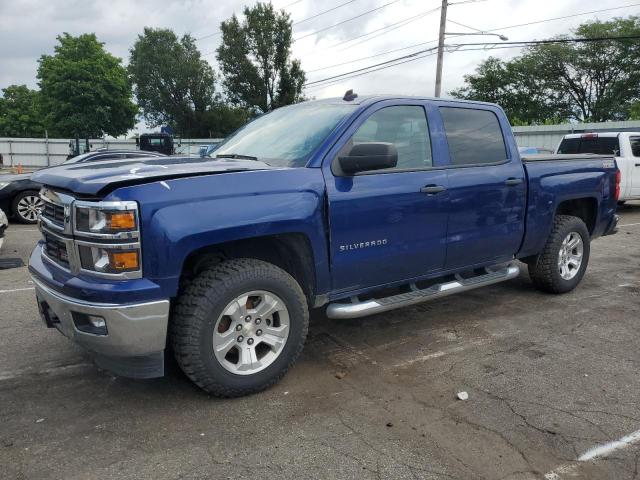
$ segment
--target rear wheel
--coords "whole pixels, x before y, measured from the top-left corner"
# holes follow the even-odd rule
[[[12,205],[12,212],[15,219],[22,223],[31,224],[35,224],[41,211],[44,206],[44,204],[37,191],[23,191],[14,198]]]
[[[205,391],[217,396],[231,397],[249,394],[268,388],[282,378],[298,357],[303,347],[308,327],[308,312],[306,299],[299,285],[289,274],[274,265],[254,259],[235,259],[207,268],[191,280],[178,300],[172,318],[170,338],[177,362],[188,377]]]
[[[543,291],[553,293],[563,293],[573,290],[581,280],[587,268],[590,252],[590,234],[585,224],[580,218],[566,215],[557,215],[554,220],[553,228],[542,253],[530,259],[528,263],[530,277],[537,288]]]

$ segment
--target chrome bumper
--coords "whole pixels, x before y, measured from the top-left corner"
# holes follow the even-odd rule
[[[161,354],[165,349],[170,302],[166,300],[135,304],[116,304],[92,303],[66,296],[50,288],[36,278],[32,277],[36,287],[36,293],[39,309],[47,326],[56,328],[73,341],[102,358],[115,357],[142,357]],[[96,334],[80,331],[74,321],[81,314],[102,317],[106,324],[106,334]]]

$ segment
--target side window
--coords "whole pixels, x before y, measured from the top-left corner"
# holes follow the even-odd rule
[[[385,142],[394,144],[398,152],[398,161],[396,169],[411,169],[429,167],[433,166],[428,125],[424,109],[419,106],[410,106],[394,106],[383,108],[372,114],[359,128],[354,134],[351,140],[352,145],[367,142]]]
[[[441,107],[440,110],[444,123],[451,161],[452,165],[486,164],[500,162],[507,159],[506,149],[502,132],[496,115],[492,111],[466,108]]]
[[[629,138],[631,147],[632,155],[635,157],[640,157],[640,137],[631,137]]]

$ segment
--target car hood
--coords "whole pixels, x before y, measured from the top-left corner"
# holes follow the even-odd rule
[[[0,182],[12,182],[22,180],[27,180],[31,178],[32,177],[32,173],[26,173],[22,174],[6,174],[0,175]]]
[[[190,157],[159,157],[145,159],[115,160],[66,165],[45,169],[34,174],[32,179],[48,186],[86,195],[103,195],[121,186],[139,184],[184,177],[200,175],[218,174],[254,170],[262,170],[274,168],[260,161]]]

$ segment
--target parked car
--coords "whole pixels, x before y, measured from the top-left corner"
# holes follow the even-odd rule
[[[98,172],[58,167],[37,173],[47,205],[42,216],[43,237],[31,255],[30,268],[43,321],[91,352],[99,365],[120,375],[145,378],[164,375],[165,347],[169,344],[185,374],[205,391],[218,396],[237,396],[263,390],[281,379],[302,351],[308,327],[309,309],[324,307],[329,318],[344,319],[379,313],[514,278],[520,273],[516,258],[526,263],[534,286],[546,292],[562,293],[574,290],[586,272],[592,239],[615,232],[618,218],[615,214],[619,179],[613,156],[520,156],[506,116],[500,107],[488,103],[376,96],[359,99],[353,94],[337,99],[307,102],[277,109],[252,121],[226,140],[211,159],[169,157],[144,161],[134,176],[128,166],[106,161]]]
[[[199,156],[202,157],[210,156],[216,149],[219,146],[220,142],[216,142],[214,143],[207,144],[203,145],[200,145],[199,150]]]
[[[39,214],[44,205],[39,196],[39,191],[42,185],[32,179],[33,172],[32,173],[14,174],[0,175],[0,208],[5,210],[15,220],[22,223],[35,224]],[[135,150],[97,150],[76,156],[65,161],[64,165],[93,162],[108,160],[119,160],[139,158],[150,158],[165,157],[165,155],[157,152],[147,152]]]
[[[583,154],[587,153],[615,155],[617,166],[621,173],[620,192],[619,204],[624,204],[627,200],[640,200],[640,132],[605,132],[601,133],[586,133],[565,135],[557,148],[557,154]]]
[[[136,158],[163,157],[167,155],[161,153],[152,151],[128,150],[126,149],[114,149],[112,150],[100,149],[76,156],[67,160],[63,163],[67,165],[71,164],[92,162],[108,160],[120,160]]]
[[[171,155],[175,152],[173,138],[169,133],[150,133],[140,135],[139,140],[139,148],[143,151],[153,151],[165,154],[166,155]]]
[[[543,148],[539,147],[519,147],[519,153],[522,155],[548,154],[554,153],[552,149]]]
[[[0,175],[0,208],[11,218],[22,223],[33,224],[37,222],[38,215],[43,205],[43,203],[39,196],[40,184],[32,180],[32,173],[24,173],[22,174],[10,174]]]
[[[4,236],[5,232],[8,227],[8,219],[6,215],[3,210],[0,209],[0,248],[1,250],[4,240]]]

